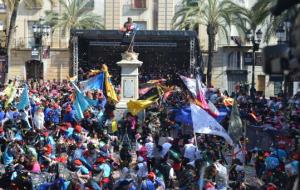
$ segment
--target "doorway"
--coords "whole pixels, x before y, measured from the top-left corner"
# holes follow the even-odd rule
[[[258,81],[257,86],[257,92],[261,93],[263,95],[265,91],[266,85],[265,83],[266,79],[265,75],[258,75],[257,78],[257,83]]]
[[[25,63],[26,71],[26,79],[29,80],[29,79],[38,80],[43,79],[43,62],[42,62],[38,60],[29,60]]]

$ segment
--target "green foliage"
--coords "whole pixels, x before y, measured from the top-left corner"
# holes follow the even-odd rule
[[[89,10],[86,9],[86,5],[90,2],[86,0],[60,0],[60,1],[62,8],[62,12],[63,13],[59,14],[56,12],[52,11],[48,11],[46,12],[47,18],[46,16],[45,22],[53,27],[54,30],[61,28],[63,33],[66,34],[66,32],[70,32],[70,30],[75,29],[103,29],[104,27],[101,16],[98,15]]]

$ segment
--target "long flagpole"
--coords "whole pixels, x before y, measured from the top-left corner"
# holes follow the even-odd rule
[[[243,125],[243,131],[244,129],[243,135],[244,139],[243,146],[243,150],[242,150],[244,153],[244,161],[243,165],[244,171],[244,184],[246,181],[246,155],[247,157],[246,150],[246,123],[244,120]]]

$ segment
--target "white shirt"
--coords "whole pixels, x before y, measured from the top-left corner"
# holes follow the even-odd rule
[[[195,159],[197,148],[195,145],[191,144],[186,144],[184,147],[184,157],[189,159],[191,161],[195,160]]]
[[[36,112],[34,115],[34,120],[33,118],[34,126],[35,128],[40,129],[44,128],[44,113],[42,112]]]
[[[160,152],[161,157],[164,157],[172,146],[173,145],[167,142],[163,144],[162,147],[161,154]]]
[[[153,158],[154,156],[154,148],[155,144],[153,142],[149,142],[145,144],[145,147],[147,151],[147,157],[149,158]]]

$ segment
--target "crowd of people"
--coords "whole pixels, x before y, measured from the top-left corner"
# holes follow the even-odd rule
[[[27,82],[29,93],[30,104],[23,109],[18,109],[24,84],[17,81],[10,81],[8,85],[18,86],[20,92],[11,100],[3,88],[0,97],[0,154],[1,158],[0,173],[0,189],[57,189],[132,190],[139,189],[143,190],[172,189],[188,190],[261,189],[266,190],[297,189],[296,183],[299,172],[300,93],[287,100],[282,97],[274,97],[269,99],[262,97],[251,98],[244,92],[237,91],[234,95],[239,105],[240,115],[243,121],[264,131],[269,134],[272,140],[269,147],[261,147],[259,143],[249,147],[252,139],[246,135],[239,138],[239,142],[234,146],[228,145],[223,138],[211,135],[195,134],[189,130],[190,126],[177,121],[173,110],[189,104],[191,97],[184,85],[176,84],[167,81],[167,85],[172,86],[172,92],[166,96],[162,96],[142,113],[135,116],[128,112],[119,119],[115,114],[115,104],[100,90],[90,90],[84,94],[95,102],[91,108],[85,110],[83,119],[77,119],[74,103],[74,87],[67,81],[61,82],[51,81]],[[219,110],[224,109],[230,111],[232,104],[223,103],[225,99],[231,99],[218,89],[206,89],[206,99],[213,103]],[[218,120],[227,131],[230,118],[230,113]],[[253,174],[249,174],[246,168],[254,169]]]

